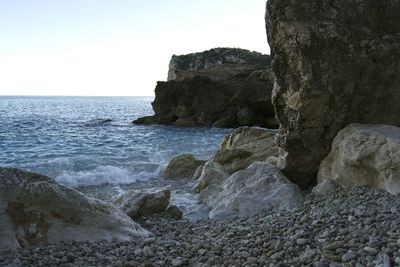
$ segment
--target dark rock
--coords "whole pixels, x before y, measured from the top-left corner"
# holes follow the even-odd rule
[[[274,115],[274,111],[271,101],[271,95],[273,84],[273,79],[270,68],[270,56],[241,49],[218,48],[198,53],[172,57],[170,65],[168,82],[158,82],[155,91],[156,98],[152,104],[155,115],[137,119],[133,123],[140,124],[170,124],[180,126],[191,126],[234,127],[244,125],[256,125],[273,127],[277,126]]]
[[[165,212],[168,218],[169,217],[178,220],[182,219],[183,218],[183,214],[181,210],[176,206],[174,205],[170,205]]]
[[[276,87],[273,93],[273,102],[280,125],[281,132],[277,139],[280,146],[287,152],[281,155],[280,166],[288,177],[302,185],[306,185],[314,181],[321,160],[328,154],[333,139],[340,129],[351,123],[380,123],[400,125],[400,5],[398,1],[389,1],[307,0],[301,1],[279,0],[269,0],[267,4],[266,21],[268,37],[273,61],[272,66],[276,81]]]

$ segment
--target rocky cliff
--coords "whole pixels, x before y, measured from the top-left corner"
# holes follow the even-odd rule
[[[277,126],[271,101],[271,96],[273,85],[273,79],[270,68],[270,56],[242,49],[216,48],[204,52],[172,57],[167,82],[158,82],[155,91],[155,99],[152,105],[156,115],[138,119],[133,123],[142,124],[173,124],[179,126],[197,126],[234,127],[244,125],[255,125],[273,127]]]
[[[328,154],[333,139],[340,129],[353,122],[366,123],[382,123],[400,125],[400,3],[396,1],[388,1],[310,0],[299,1],[281,0],[269,0],[267,4],[266,19],[268,39],[271,49],[272,67],[276,81],[276,89],[273,94],[273,101],[281,129],[278,139],[279,144],[286,152],[282,154],[279,163],[288,177],[304,185],[314,181],[321,160]]]
[[[269,56],[259,53],[237,48],[217,48],[209,50],[203,52],[177,56],[178,55],[173,55],[170,61],[168,76],[168,81],[173,80],[181,80],[185,78],[192,77],[195,75],[201,75],[203,70],[211,69],[216,70],[211,72],[205,72],[205,75],[214,79],[221,79],[240,73],[243,68],[253,69],[254,67],[258,69],[265,69],[266,66],[270,66],[271,61]],[[226,72],[218,72],[218,70],[221,65],[225,66],[229,66],[229,68],[224,67],[220,68]]]

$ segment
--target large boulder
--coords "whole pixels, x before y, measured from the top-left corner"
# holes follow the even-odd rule
[[[219,184],[225,179],[229,176],[229,174],[225,169],[224,167],[217,163],[213,161],[207,161],[203,168],[202,169],[200,176],[198,179],[197,184],[195,187],[195,192],[199,193],[200,192],[204,189],[211,185],[218,184]]]
[[[297,206],[301,203],[303,197],[298,186],[290,182],[281,172],[277,167],[266,162],[254,162],[247,168],[237,172],[228,177],[210,185],[203,189],[200,193],[199,198],[210,207],[209,219],[223,219],[237,217],[247,217],[256,215],[256,214],[274,209],[285,210],[291,209]]]
[[[331,151],[321,164],[318,174],[318,182],[323,183],[328,180],[344,186],[364,186],[381,189],[397,195],[400,193],[400,128],[387,125],[370,125],[352,124],[341,130],[335,138],[333,142]]]
[[[195,158],[192,154],[183,154],[173,158],[168,164],[166,168],[164,170],[162,174],[168,178],[177,178],[192,177],[196,171],[198,167],[204,165],[205,161],[199,160]]]
[[[155,115],[137,119],[133,123],[142,124],[170,124],[180,126],[202,126],[225,127],[236,127],[242,125],[255,125],[275,127],[277,126],[271,101],[271,93],[273,86],[273,78],[270,68],[270,56],[242,49],[224,48],[216,48],[204,52],[172,57],[167,82],[158,82],[155,91],[155,99],[152,104]]]
[[[153,214],[160,213],[166,211],[169,204],[171,193],[169,189],[157,190],[143,190],[145,189],[138,190],[132,189],[124,192],[116,196],[112,199],[112,203],[114,204],[129,216],[133,219],[136,219]]]
[[[21,247],[26,248],[64,241],[89,241],[112,240],[129,241],[149,234],[149,232],[133,221],[119,209],[112,205],[93,198],[88,197],[73,189],[58,184],[51,178],[42,175],[11,168],[0,168],[0,250],[7,250]]]
[[[358,1],[338,0],[304,0],[300,1],[284,0],[269,0],[267,3],[266,24],[272,59],[272,67],[276,80],[276,85],[273,94],[273,101],[281,130],[278,140],[279,144],[286,152],[281,155],[280,165],[287,176],[301,185],[306,185],[315,180],[319,165],[329,152],[333,139],[340,130],[350,123],[379,123],[400,125],[400,6],[399,1],[378,1],[362,0]]]
[[[279,149],[274,138],[277,132],[278,131],[255,127],[241,127],[236,129],[228,135],[226,136],[219,149],[212,158],[212,161],[216,162],[223,166],[228,173],[232,173],[245,168],[255,161],[264,161],[271,157],[277,156],[279,153]]]

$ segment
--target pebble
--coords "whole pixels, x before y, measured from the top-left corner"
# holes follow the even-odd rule
[[[219,221],[206,220],[195,222],[184,220],[174,220],[155,215],[147,217],[138,222],[154,234],[154,236],[142,239],[138,238],[128,242],[64,242],[43,247],[21,250],[6,254],[0,254],[0,266],[45,266],[51,264],[55,266],[216,266],[313,266],[317,267],[338,266],[378,266],[389,267],[390,263],[400,265],[400,231],[398,213],[400,209],[400,198],[381,191],[358,188],[339,188],[323,196],[316,196],[312,194],[306,194],[304,204],[292,211],[278,212],[271,210],[262,215],[257,215],[247,219]]]
[[[335,250],[344,246],[344,242],[342,241],[336,241],[332,243],[325,246],[325,249],[328,250]]]
[[[348,262],[354,259],[355,257],[356,259],[356,254],[352,252],[349,252],[345,254],[341,257],[342,262]]]
[[[308,244],[309,240],[304,238],[300,238],[296,240],[296,244],[299,245],[303,246],[304,245]]]
[[[148,237],[150,238],[147,238],[142,242],[146,245],[148,245],[153,243],[157,240],[153,237]]]
[[[364,247],[364,251],[371,255],[376,255],[378,253],[377,249],[370,247]]]
[[[183,261],[182,263],[181,259],[175,259],[173,260],[172,261],[172,266],[177,267],[182,266],[183,265]]]

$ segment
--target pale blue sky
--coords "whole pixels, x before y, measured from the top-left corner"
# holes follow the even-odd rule
[[[0,0],[0,95],[153,95],[156,81],[166,79],[170,57],[174,54],[182,54],[201,51],[216,47],[240,47],[265,53],[269,53],[264,24],[265,0]]]

